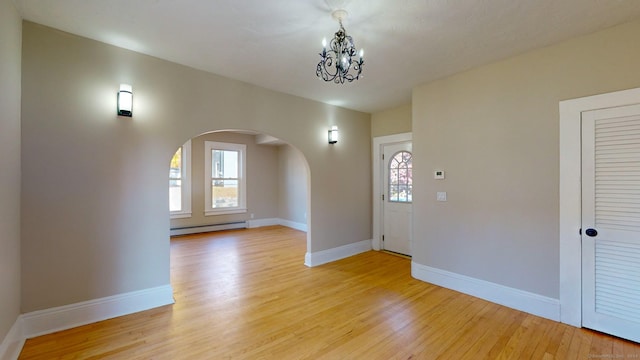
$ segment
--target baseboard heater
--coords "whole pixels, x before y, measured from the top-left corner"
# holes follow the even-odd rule
[[[186,227],[172,228],[170,230],[170,236],[184,235],[191,234],[224,230],[248,228],[246,220],[240,222],[233,222],[208,225],[190,226]]]

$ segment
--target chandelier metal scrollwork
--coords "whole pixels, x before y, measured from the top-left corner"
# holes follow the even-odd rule
[[[346,81],[351,82],[360,78],[364,63],[363,56],[363,50],[357,51],[353,40],[351,36],[347,35],[342,23],[342,21],[347,15],[346,10],[335,10],[332,14],[333,18],[339,22],[340,27],[329,44],[329,49],[327,49],[326,39],[323,39],[323,49],[320,55],[321,59],[316,68],[316,75],[320,78],[326,81],[331,81],[337,84],[342,84]]]

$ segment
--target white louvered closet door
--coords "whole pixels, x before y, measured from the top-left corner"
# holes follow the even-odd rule
[[[640,342],[640,104],[585,112],[582,116],[582,289],[582,326],[631,340]]]

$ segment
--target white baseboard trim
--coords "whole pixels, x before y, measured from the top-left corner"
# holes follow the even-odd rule
[[[5,360],[17,360],[19,356],[23,346],[25,342],[25,338],[23,335],[23,323],[21,317],[18,317],[9,331],[3,340],[0,344],[0,359]]]
[[[288,220],[277,218],[267,218],[263,219],[253,219],[241,222],[237,222],[225,224],[221,224],[198,226],[170,229],[170,236],[175,236],[217,231],[234,229],[251,228],[255,228],[268,226],[280,225],[307,232],[307,224],[303,223],[299,223]]]
[[[301,231],[305,232],[309,231],[306,223],[300,223],[288,220],[283,219],[279,219],[280,221],[280,225],[284,226]]]
[[[23,338],[30,338],[76,327],[149,309],[174,303],[172,285],[165,285],[159,287],[151,288],[112,296],[41,310],[20,315],[23,328]]]
[[[292,221],[279,218],[267,218],[265,219],[253,219],[247,221],[247,228],[254,228],[266,226],[282,225],[287,227],[306,232],[307,230],[307,224],[303,223],[294,222]]]
[[[277,218],[266,218],[264,219],[256,219],[248,220],[247,223],[247,228],[254,228],[268,226],[280,225],[281,224],[281,220]]]
[[[560,321],[560,304],[559,300],[521,290],[478,279],[412,262],[412,276],[417,279],[473,296],[508,307],[552,320],[556,321]]]
[[[362,241],[334,248],[311,253],[307,252],[305,256],[305,266],[312,267],[335,261],[362,253],[372,249],[372,240],[364,240]]]
[[[170,236],[186,235],[190,234],[194,234],[208,232],[225,230],[247,228],[248,226],[248,222],[241,221],[243,222],[237,222],[224,224],[220,224],[200,226],[186,227],[182,228],[170,229]]]

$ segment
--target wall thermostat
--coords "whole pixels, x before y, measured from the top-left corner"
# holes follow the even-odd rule
[[[434,179],[445,179],[445,172],[442,170],[435,170],[434,173]]]

